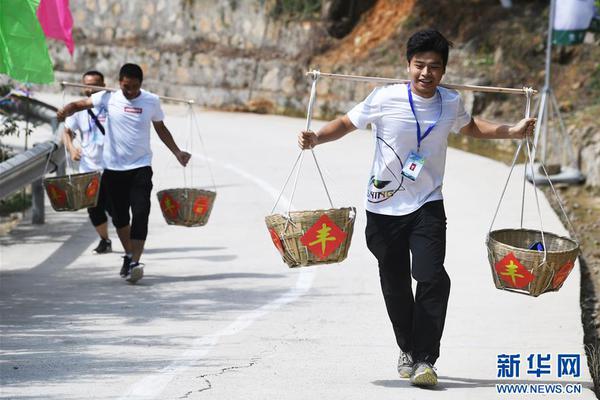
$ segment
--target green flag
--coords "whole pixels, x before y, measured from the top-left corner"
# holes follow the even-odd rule
[[[49,83],[54,82],[53,65],[49,55],[44,33],[36,15],[36,10],[40,0],[0,0],[0,73],[5,74],[19,81],[31,83]]]

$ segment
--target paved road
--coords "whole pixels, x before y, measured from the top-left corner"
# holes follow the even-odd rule
[[[372,144],[369,133],[358,132],[333,145],[324,145],[317,152],[337,206],[355,205],[360,209],[349,257],[343,264],[289,270],[278,258],[263,222],[296,156],[295,134],[305,123],[300,119],[232,113],[202,112],[198,114],[219,193],[209,225],[197,229],[166,226],[154,198],[143,280],[133,287],[119,279],[120,246],[115,244],[115,254],[97,256],[90,254],[97,240],[84,211],[73,213],[48,212],[48,223],[38,228],[24,223],[1,240],[0,301],[2,335],[1,398],[24,399],[336,399],[434,399],[566,398],[554,395],[497,395],[496,383],[583,385],[583,393],[568,398],[593,399],[583,351],[579,303],[579,272],[577,267],[560,292],[531,298],[494,289],[483,242],[508,169],[498,162],[450,149],[445,190],[449,245],[446,264],[453,284],[439,367],[440,385],[436,390],[420,390],[397,378],[395,364],[398,356],[380,292],[376,264],[365,246],[362,198],[370,164]],[[210,186],[207,165],[197,140],[191,143],[185,108],[168,107],[167,123],[179,141],[196,154],[186,183]],[[293,205],[302,209],[326,207],[327,202],[311,160],[307,157]],[[184,184],[182,169],[154,137],[154,191]],[[518,178],[511,186],[501,212],[502,226],[518,227],[520,202]],[[498,379],[498,354],[518,354],[521,360],[519,379]],[[581,377],[558,377],[557,357],[567,353],[581,354]],[[539,378],[527,371],[529,354],[551,355],[551,373]],[[545,227],[554,233],[566,233],[546,201],[542,202]],[[526,225],[536,227],[537,214],[528,200]]]

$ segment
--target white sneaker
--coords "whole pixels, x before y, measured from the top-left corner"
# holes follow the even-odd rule
[[[131,262],[129,269],[128,275],[126,277],[126,281],[131,283],[135,283],[141,279],[142,279],[143,275],[143,265],[138,262]]]
[[[414,365],[413,371],[410,377],[410,383],[417,386],[426,387],[432,387],[437,385],[438,381],[437,374],[434,367],[430,363],[426,362],[419,362]]]
[[[401,350],[399,356],[397,369],[399,374],[400,378],[410,378],[413,370],[413,361],[411,355],[408,353],[406,353]]]

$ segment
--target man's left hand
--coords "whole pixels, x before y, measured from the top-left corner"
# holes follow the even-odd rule
[[[191,157],[191,154],[187,152],[183,151],[179,151],[176,155],[176,157],[180,164],[185,167],[188,163]]]
[[[536,118],[524,118],[515,125],[509,128],[509,134],[511,138],[521,139],[527,136],[531,136],[533,135],[536,123]]]

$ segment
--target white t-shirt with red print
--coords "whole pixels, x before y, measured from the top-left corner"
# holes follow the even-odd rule
[[[123,95],[122,90],[114,92],[101,91],[91,96],[94,107],[105,108],[107,113],[106,133],[103,152],[105,168],[111,170],[130,170],[151,165],[152,155],[150,143],[151,123],[164,120],[164,113],[160,105],[160,101],[158,96],[144,90],[135,99],[129,100]]]

